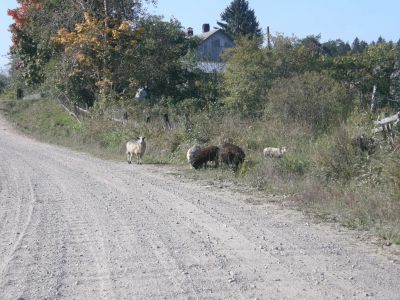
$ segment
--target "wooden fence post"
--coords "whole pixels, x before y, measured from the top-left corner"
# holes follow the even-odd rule
[[[162,121],[164,130],[170,130],[171,128],[170,121],[169,123],[169,118],[167,113],[164,113],[162,116]]]

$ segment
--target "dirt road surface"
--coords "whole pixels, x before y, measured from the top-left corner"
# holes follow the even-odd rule
[[[230,187],[191,181],[175,175],[170,167],[147,165],[128,165],[121,156],[121,162],[104,161],[87,155],[59,147],[40,143],[17,133],[0,117],[0,299],[232,299],[400,299],[400,267],[397,256],[386,249],[365,241],[355,239],[356,233],[336,228],[332,225],[313,223],[298,212],[285,209],[258,196],[236,191]]]

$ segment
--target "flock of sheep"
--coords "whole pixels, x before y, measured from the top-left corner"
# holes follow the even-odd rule
[[[187,161],[194,169],[198,169],[202,167],[207,167],[207,163],[211,163],[216,167],[222,164],[229,166],[236,172],[245,159],[245,153],[240,147],[231,143],[224,143],[220,146],[207,146],[202,148],[198,145],[192,146],[187,152]],[[137,159],[137,164],[142,164],[142,158],[146,150],[146,146],[145,137],[141,136],[135,140],[126,142],[126,148],[127,160],[130,165],[132,162],[132,156],[135,155]],[[287,150],[286,147],[275,148],[273,147],[268,147],[263,150],[263,155],[266,157],[281,158]]]

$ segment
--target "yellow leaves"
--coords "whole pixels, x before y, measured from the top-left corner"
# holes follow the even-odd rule
[[[104,79],[104,80],[99,81],[95,83],[96,86],[100,88],[111,88],[113,84],[113,81],[112,81],[108,79]]]
[[[69,34],[67,30],[64,28],[60,28],[62,29],[58,30],[57,36],[54,36],[50,37],[50,40],[56,44],[60,45],[64,45],[66,41],[66,39],[65,37]]]
[[[86,56],[82,53],[78,53],[76,56],[77,61],[81,63],[85,61],[86,60]]]
[[[79,23],[77,24],[75,24],[75,30],[78,34],[79,33],[83,32],[85,28],[84,25],[85,24]]]
[[[74,74],[87,74],[84,76],[92,76],[89,74],[97,74],[91,78],[96,81],[95,85],[101,94],[107,95],[113,91],[114,82],[109,79],[99,80],[99,78],[113,78],[116,69],[127,54],[132,56],[139,38],[139,33],[144,29],[137,29],[133,30],[130,22],[123,21],[113,18],[97,19],[88,13],[84,13],[84,22],[75,24],[74,28],[70,31],[64,28],[60,29],[51,39],[54,43],[63,47],[65,52],[65,56],[72,65],[74,70]]]
[[[118,28],[119,31],[124,32],[129,32],[131,29],[131,27],[129,23],[125,21],[123,21]]]
[[[120,32],[117,30],[111,30],[111,34],[114,40],[115,39],[119,39],[121,36],[122,35],[121,32]]]
[[[62,45],[66,48],[73,47],[83,48],[88,47],[97,52],[102,51],[108,46],[115,47],[115,45],[125,45],[127,48],[135,39],[135,34],[140,32],[140,30],[133,31],[131,23],[126,21],[122,21],[110,18],[96,20],[91,14],[85,13],[85,22],[81,23],[75,24],[74,31],[70,32],[64,28],[60,29],[56,35],[50,39],[57,44]]]
[[[88,25],[96,25],[97,21],[96,23],[96,18],[93,17],[89,12],[85,12],[84,15],[85,23]]]

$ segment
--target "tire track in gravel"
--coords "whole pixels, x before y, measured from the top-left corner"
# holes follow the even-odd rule
[[[172,249],[165,240],[165,235],[158,233],[163,230],[160,227],[156,231],[152,226],[156,226],[161,223],[160,215],[146,202],[141,208],[136,208],[136,210],[133,214],[141,213],[144,211],[148,212],[145,219],[146,220],[140,219],[140,226],[144,227],[137,235],[141,235],[141,240],[146,243],[146,248],[151,249],[158,262],[162,265],[163,269],[167,270],[167,275],[174,285],[180,286],[180,291],[177,291],[175,296],[181,294],[185,295],[189,293],[196,294],[196,289],[191,282],[182,266],[178,264],[177,260],[171,255]],[[109,182],[104,181],[104,179],[100,178],[102,186],[113,186],[112,191],[106,193],[124,193],[117,198],[127,198],[122,201],[129,201],[131,192],[129,190],[113,185]],[[124,210],[122,208],[118,214],[117,209],[111,213],[117,213],[116,217],[111,219],[126,220],[131,219],[129,215],[130,213],[126,215],[120,213]],[[138,203],[143,204],[145,200],[149,200],[149,194],[146,194],[139,202],[137,197],[133,207],[137,207]],[[126,226],[122,224],[118,224],[119,225],[112,228]],[[151,226],[145,226],[147,221]],[[107,206],[107,203],[101,203],[106,206]],[[103,202],[100,198],[98,202]],[[169,240],[173,239],[173,236],[169,238]],[[129,246],[133,249],[133,244]],[[118,197],[110,197],[113,199]],[[146,234],[142,234],[143,231]],[[180,233],[175,235],[181,235]]]
[[[2,199],[6,199],[9,208],[11,201],[12,203],[13,211],[6,210],[3,206],[2,208],[1,237],[8,237],[8,240],[2,240],[2,244],[5,244],[9,247],[4,247],[1,254],[3,258],[0,265],[0,274],[7,272],[10,261],[14,259],[17,251],[21,248],[22,241],[25,237],[32,220],[32,216],[36,200],[36,196],[33,190],[31,179],[24,176],[24,173],[14,167],[13,168],[13,163],[9,156],[5,155],[1,155],[6,159],[8,166],[8,173],[12,173],[17,174],[15,179],[10,182],[6,181],[4,176],[2,179],[2,187],[0,195],[9,195],[6,197],[1,197]],[[17,202],[12,201],[16,198]]]

